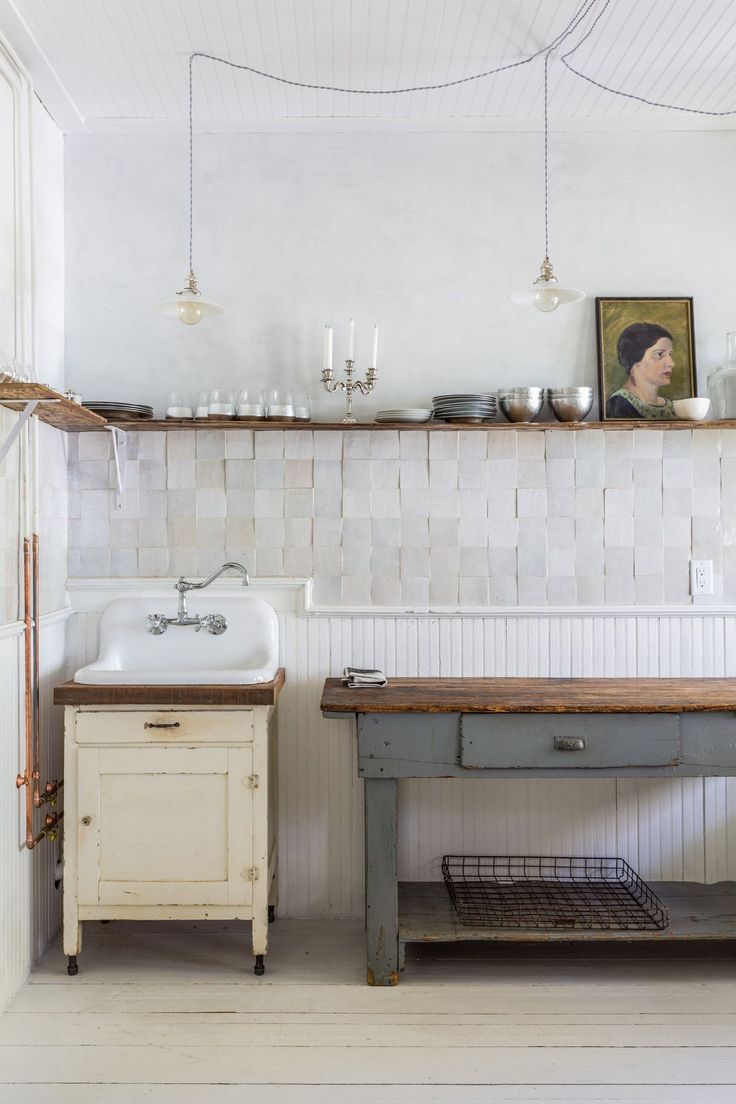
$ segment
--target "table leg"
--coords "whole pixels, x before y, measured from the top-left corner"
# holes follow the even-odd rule
[[[399,984],[397,849],[397,780],[366,778],[365,783],[366,912],[367,940],[367,982],[371,985],[382,986]]]

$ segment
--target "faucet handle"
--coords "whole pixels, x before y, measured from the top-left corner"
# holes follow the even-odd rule
[[[180,576],[176,584],[174,584],[176,589],[181,593],[183,593],[194,588],[197,585],[188,581],[182,576]]]
[[[168,618],[163,614],[154,613],[147,616],[147,631],[153,635],[160,635],[167,631],[168,625]]]

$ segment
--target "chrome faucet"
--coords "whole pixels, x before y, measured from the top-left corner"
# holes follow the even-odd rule
[[[219,635],[227,630],[227,619],[221,614],[194,615],[190,616],[187,607],[187,593],[192,590],[205,588],[228,569],[234,569],[241,573],[243,587],[249,585],[249,578],[247,570],[242,564],[235,562],[226,562],[204,581],[197,583],[190,582],[181,576],[175,586],[178,592],[178,605],[176,617],[168,618],[162,614],[149,614],[147,620],[147,631],[154,635],[162,635],[170,625],[183,626],[194,626],[196,632],[203,628],[215,635]]]

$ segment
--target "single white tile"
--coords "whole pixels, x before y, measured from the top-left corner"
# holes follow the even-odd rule
[[[459,577],[487,577],[489,572],[489,557],[487,547],[459,547]]]
[[[546,465],[547,475],[547,484],[549,488],[574,488],[575,484],[575,463],[574,459],[562,458],[547,459]],[[572,433],[568,433],[567,436],[572,436]]]
[[[167,549],[153,548],[140,548],[138,552],[138,570],[143,577],[162,577],[168,575],[169,569],[169,553]]]
[[[323,575],[332,576],[341,575],[343,568],[343,551],[338,547],[323,547],[315,546],[313,549],[313,570],[315,575]]]
[[[490,489],[516,489],[519,481],[518,476],[518,462],[513,459],[508,459],[494,460],[489,459],[488,464],[489,468],[488,477],[488,481]]]
[[[313,512],[315,517],[340,517],[342,512],[342,493],[339,487],[333,488],[316,488],[313,492]],[[291,495],[309,495],[310,491],[291,491]]]
[[[400,596],[402,605],[416,607],[416,606],[425,607],[429,605],[430,599],[430,580],[426,577],[415,577],[403,575],[400,581]]]
[[[525,607],[546,606],[547,600],[547,574],[539,576],[518,575],[518,604]],[[491,578],[491,587],[493,592],[494,580]]]
[[[549,517],[571,517],[575,515],[576,511],[576,490],[572,487],[549,487],[547,494],[547,512]],[[601,497],[601,511],[602,509],[602,495]]]
[[[196,456],[196,435],[194,430],[177,430],[166,433],[166,456],[168,464],[194,460]]]
[[[605,434],[609,431],[597,430],[587,430],[583,431],[574,431],[576,439],[575,446],[576,460],[581,459],[602,459],[604,454],[604,442]]]
[[[152,548],[162,548],[169,547],[169,534],[167,521],[162,519],[149,519],[138,520],[138,536],[137,545]],[[190,522],[178,522],[186,532],[187,538],[183,543],[188,545],[191,540],[191,535],[195,530]]]
[[[519,460],[543,460],[545,455],[545,433],[540,431],[532,431],[516,430],[517,442],[517,455]]]
[[[110,554],[110,571],[112,576],[117,577],[135,577],[138,573],[138,553],[136,548],[112,548]]]
[[[343,484],[344,488],[354,490],[361,489],[365,491],[369,491],[371,484],[371,476],[370,461],[362,459],[345,459],[342,464]]]
[[[170,489],[192,489],[196,488],[196,472],[195,461],[192,459],[182,459],[175,461],[169,460],[167,468],[167,487]]]
[[[666,566],[664,550],[663,545],[653,546],[641,545],[634,548],[634,573],[638,576],[662,576]]]
[[[156,460],[164,460],[166,453],[166,432],[152,431],[154,432],[142,432],[138,434],[137,455],[137,459]]]
[[[254,524],[255,536],[255,543],[257,548],[262,546],[274,548],[283,548],[285,544],[285,524],[283,518],[267,518],[257,517]]]
[[[578,576],[576,579],[576,594],[577,604],[582,605],[602,605],[605,599],[605,581],[603,577],[584,577]]]
[[[517,456],[517,443],[518,433],[510,429],[501,431],[492,430],[487,435],[487,453],[489,460],[515,460]]]
[[[606,547],[604,551],[606,576],[611,575],[633,577],[633,547]]]
[[[605,569],[605,552],[602,544],[585,548],[578,545],[575,550],[575,570],[576,578],[603,577]]]
[[[196,462],[196,467],[197,489],[223,489],[225,485],[225,461],[222,459],[198,459]]]
[[[643,516],[635,518],[634,524],[634,542],[636,546],[657,546],[662,547],[664,543],[664,528],[663,519],[658,516]]]
[[[342,525],[342,544],[345,548],[370,546],[372,538],[372,529],[371,520],[367,518],[344,518]],[[319,519],[315,519],[315,528],[317,525]]]
[[[547,514],[547,489],[520,487],[517,496],[517,510],[519,518],[544,518]]]
[[[692,541],[694,546],[711,546],[721,548],[724,536],[723,526],[720,518],[715,516],[699,516],[692,519]]]
[[[342,579],[338,576],[319,576],[315,575],[313,579],[313,599],[316,604],[327,606],[339,606],[342,602]]]
[[[166,495],[167,503],[167,517],[172,518],[183,518],[196,519],[196,491],[187,489],[185,490],[169,490]],[[130,495],[126,494],[126,505],[127,507]],[[136,507],[136,517],[138,511]]]
[[[103,517],[82,518],[79,523],[79,538],[78,547],[85,548],[108,548],[110,544],[110,521]]]
[[[357,460],[370,458],[371,452],[370,431],[346,430],[343,435],[343,454],[344,458]]]
[[[679,430],[666,432],[663,441],[663,459],[680,458],[690,458],[692,454],[692,430]]]
[[[573,517],[557,517],[547,519],[547,537],[549,546],[564,548],[569,557],[574,547],[576,538],[576,523]],[[595,519],[579,519],[584,521],[597,520]]]
[[[722,451],[722,438],[721,431],[717,429],[710,429],[706,432],[697,431],[692,433],[691,448],[693,459],[720,458]]]
[[[342,462],[340,459],[328,458],[316,458],[313,462],[313,476],[314,486],[316,490],[326,489],[330,488],[335,489],[341,488],[343,483],[342,474]]]
[[[225,463],[225,483],[226,489],[249,489],[254,487],[255,481],[255,462],[251,459],[228,459]]]
[[[371,575],[345,575],[342,580],[342,600],[346,606],[370,606],[372,601],[371,588]]]
[[[303,547],[284,548],[283,567],[285,575],[300,578],[311,578],[313,569],[313,557],[311,548]]]
[[[604,493],[604,506],[606,518],[632,517],[634,509],[634,493],[633,489],[627,489],[616,488],[612,489],[606,489]]]
[[[427,460],[429,448],[429,433],[418,431],[399,431],[399,436],[400,458],[403,460]]]
[[[224,548],[225,542],[225,519],[197,519],[193,544],[199,549]]]
[[[489,518],[489,547],[515,547],[518,542],[518,521],[514,518]]]
[[[638,429],[633,431],[633,452],[635,460],[644,459],[661,460],[663,452],[663,446],[664,430],[650,430]]]
[[[427,459],[417,460],[406,460],[402,459],[400,462],[400,485],[403,490],[426,488],[429,486],[429,471]]]
[[[662,484],[662,462],[658,459],[640,458],[635,461],[633,469],[633,482],[635,487],[660,487]]]
[[[283,490],[263,489],[255,489],[255,517],[284,517],[284,506],[285,494]],[[300,493],[292,491],[290,494]],[[300,492],[308,494],[310,492]]]
[[[496,518],[512,518],[516,516],[517,502],[517,491],[513,489],[497,489],[492,487],[488,492],[487,503],[487,514],[492,523]],[[463,507],[461,491],[461,517],[467,517],[471,516]],[[474,501],[479,501],[481,496],[474,496]],[[485,512],[478,516],[484,516]]]
[[[575,484],[577,488],[603,488],[605,481],[605,465],[602,455],[578,456],[575,461]]]
[[[241,459],[253,459],[255,454],[254,449],[254,434],[253,430],[237,429],[239,430],[229,430],[225,432],[226,442],[226,456],[228,460]],[[303,436],[312,436],[308,433]]]
[[[315,546],[336,546],[341,543],[343,530],[343,518],[323,517],[325,518],[314,518],[312,522],[313,532],[313,542]],[[298,517],[288,508],[288,494],[285,503],[285,514],[287,518]],[[311,509],[304,517],[311,518]],[[329,571],[322,574],[330,574]]]
[[[288,518],[311,518],[314,512],[315,501],[315,492],[309,488],[287,488],[283,494],[283,504],[284,516]],[[337,511],[335,517],[339,517],[339,511]]]
[[[281,489],[284,485],[284,468],[282,460],[265,460],[255,459],[255,486],[257,490]]]
[[[227,512],[227,516],[234,518],[252,518],[255,513],[255,491],[251,488],[242,490],[226,490]]]
[[[87,518],[98,517],[96,518],[108,517],[110,513],[110,492],[106,490],[82,490],[80,494],[80,513],[82,517]]]
[[[540,576],[547,573],[547,544],[546,525],[544,520],[533,518],[524,518],[518,520],[518,543],[517,556],[519,575]]]
[[[375,459],[399,459],[399,435],[397,430],[376,430],[370,431],[371,449],[371,457]]]
[[[430,572],[432,576],[457,576],[459,572],[459,549],[456,547],[433,547],[430,548]]]
[[[624,458],[612,459],[607,457],[605,461],[604,470],[604,485],[608,488],[627,488],[632,486],[634,482],[633,475],[633,460]]]
[[[254,454],[257,459],[282,459],[284,455],[284,449],[285,437],[283,431],[271,431],[273,430],[264,431],[260,430],[254,433]]]
[[[457,460],[432,460],[429,461],[429,482],[431,490],[440,489],[453,489],[458,487],[458,477],[459,465]]]
[[[616,461],[631,459],[633,455],[633,433],[628,430],[619,430],[607,429],[604,436],[604,451],[607,463],[610,460]]]
[[[664,603],[664,577],[660,574],[649,575],[637,572],[635,579],[635,603],[642,605],[660,605]]]
[[[371,520],[370,534],[368,543],[376,547],[399,547],[401,536],[401,521],[397,518],[375,518]]]
[[[372,603],[381,606],[396,606],[400,605],[401,599],[401,594],[400,581],[398,577],[388,576],[373,576],[371,584],[371,597]]]
[[[400,571],[402,576],[419,577],[429,577],[430,571],[430,562],[429,549],[426,547],[409,547],[403,546],[400,551]]]
[[[662,512],[664,516],[678,516],[691,517],[693,512],[693,495],[691,487],[664,487],[662,495]]]
[[[428,488],[420,488],[416,489],[404,489],[400,491],[400,504],[401,516],[407,518],[425,518],[429,516],[430,501]]]
[[[451,606],[456,606],[458,602],[459,582],[458,577],[455,575],[446,578],[434,577],[430,578],[429,594],[431,604],[438,607]]]
[[[517,555],[515,547],[493,547],[488,549],[488,570],[489,576],[516,576],[517,570]]]
[[[276,548],[258,547],[256,550],[256,574],[260,577],[281,577],[284,573],[284,552],[282,548]]]
[[[661,487],[654,488],[635,488],[634,495],[634,512],[635,516],[656,515],[662,515],[663,511],[663,492]]]
[[[459,592],[458,596],[460,605],[475,606],[485,606],[489,604],[489,581],[487,576],[473,577],[465,577],[461,576],[459,580]]]
[[[78,439],[78,459],[82,461],[103,460],[108,460],[111,453],[111,433],[82,433],[76,435]]]
[[[198,459],[224,460],[226,453],[225,431],[220,429],[214,430],[201,429],[196,431],[196,455]],[[140,457],[143,458],[143,451],[140,451]]]
[[[551,574],[547,580],[547,605],[555,606],[575,605],[577,600],[576,580],[574,575]]]
[[[485,460],[487,456],[487,433],[482,431],[460,431],[458,437],[458,455],[461,460]]]
[[[635,586],[633,576],[617,575],[607,575],[605,579],[605,602],[610,605],[625,606],[634,604],[635,598]]]
[[[459,514],[461,518],[485,518],[489,510],[489,505],[485,495],[482,491],[467,489],[461,489],[459,492]],[[499,492],[500,493],[505,493],[513,496],[514,502],[512,513],[515,513],[515,491]]]
[[[313,472],[313,462],[309,459],[289,459],[284,461],[284,473],[283,471],[284,485],[287,488],[312,488],[314,479]]]
[[[456,489],[431,487],[429,493],[430,517],[435,518],[457,518],[459,515],[459,494]]]
[[[429,523],[427,518],[410,518],[402,517],[401,524],[401,546],[405,548],[429,548]]]
[[[545,430],[545,452],[547,459],[569,459],[574,458],[577,431],[564,431],[557,429]]]
[[[400,573],[400,552],[398,547],[373,546],[370,564],[371,574],[378,576],[394,576],[398,577]]]
[[[547,484],[547,474],[545,461],[541,460],[532,460],[520,458],[518,462],[517,475],[517,484],[519,488],[545,488]]]
[[[285,520],[285,545],[288,547],[294,547],[298,548],[307,547],[311,547],[313,543],[313,523],[311,517],[291,517],[287,516]]]
[[[372,489],[370,493],[370,516],[377,518],[399,518],[401,515],[399,490],[378,490]]]
[[[488,485],[488,466],[485,459],[471,459],[463,458],[459,461],[458,478],[458,484],[461,489],[486,490]]]
[[[712,487],[720,487],[720,479],[721,475],[720,466],[720,461],[718,457],[698,457],[692,460],[693,468],[693,488]]]
[[[388,490],[399,489],[399,459],[370,459],[370,485],[373,490]]]
[[[437,431],[429,433],[429,456],[431,460],[457,460],[459,453],[459,434],[455,431]]]
[[[666,517],[662,519],[663,531],[663,542],[666,547],[673,546],[690,547],[692,539],[692,531],[691,519],[687,517]]]
[[[309,430],[285,430],[284,435],[284,456],[286,460],[299,461],[308,461],[313,459],[314,449],[313,432]]]
[[[664,488],[693,487],[693,473],[692,460],[688,458],[665,458],[662,463],[662,482]],[[674,433],[673,436],[678,437],[680,433]]]
[[[255,524],[253,519],[249,518],[237,519],[233,518],[226,519],[225,532],[226,547],[238,546],[242,549],[247,548],[253,548],[255,545]]]
[[[489,518],[460,518],[458,529],[458,542],[460,547],[488,548]]]
[[[430,547],[457,547],[459,542],[459,523],[458,519],[448,518],[429,518],[429,539]]]
[[[631,547],[634,543],[634,521],[633,517],[614,516],[606,516],[604,523],[604,542],[607,547]]]

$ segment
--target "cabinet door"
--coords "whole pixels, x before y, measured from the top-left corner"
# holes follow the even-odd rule
[[[252,792],[248,785],[252,766],[251,748],[141,747],[80,747],[78,751],[78,899],[80,905],[250,905],[253,890],[248,871],[252,861]]]

